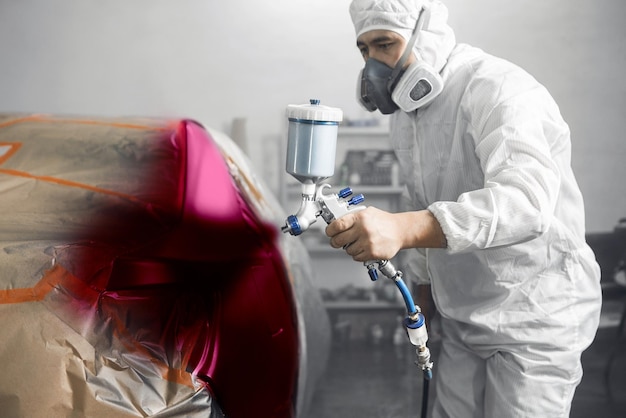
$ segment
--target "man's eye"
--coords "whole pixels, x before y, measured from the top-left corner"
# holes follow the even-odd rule
[[[383,43],[378,45],[378,48],[382,50],[386,50],[390,48],[392,45],[392,43]]]

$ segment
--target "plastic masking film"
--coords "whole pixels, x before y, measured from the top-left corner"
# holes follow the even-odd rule
[[[299,299],[309,292],[307,272],[279,240],[270,220],[278,208],[244,165],[235,177],[236,158],[222,154],[231,144],[217,145],[205,129],[193,122],[144,119],[93,119],[32,115],[0,115],[0,334],[0,361],[4,368],[0,381],[0,408],[7,417],[70,416],[293,416],[305,397],[297,383],[308,383],[302,377],[307,340],[304,329],[307,320]],[[328,329],[311,327],[325,337]]]

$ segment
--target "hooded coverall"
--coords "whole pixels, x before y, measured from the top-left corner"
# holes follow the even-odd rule
[[[447,249],[416,250],[419,277],[430,279],[434,301],[442,318],[442,349],[435,366],[435,417],[568,417],[575,389],[582,377],[581,352],[590,345],[598,328],[601,300],[599,265],[585,241],[583,199],[570,165],[571,147],[569,129],[548,91],[521,68],[468,45],[457,44],[447,22],[447,11],[441,3],[434,1],[432,22],[414,48],[443,76],[444,90],[432,103],[411,113],[396,111],[391,118],[391,140],[404,177],[413,210],[428,209],[435,215],[447,239]]]

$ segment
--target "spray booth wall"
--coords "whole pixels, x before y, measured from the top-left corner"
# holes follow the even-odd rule
[[[310,98],[320,98],[323,104],[342,108],[346,116],[353,119],[368,117],[355,102],[356,76],[363,63],[358,53],[348,12],[349,0],[277,0],[268,2],[201,0],[86,1],[70,0],[0,1],[0,55],[3,61],[0,82],[0,111],[42,112],[99,115],[186,116],[221,130],[245,140],[251,160],[275,191],[284,180],[282,146],[286,129],[284,110],[287,104],[307,102]],[[626,216],[626,188],[621,180],[626,178],[625,103],[626,31],[621,19],[626,13],[626,3],[621,0],[559,0],[551,1],[449,0],[450,20],[460,42],[470,43],[525,67],[552,92],[572,130],[573,165],[586,200],[588,230],[592,232],[610,231],[620,217]]]

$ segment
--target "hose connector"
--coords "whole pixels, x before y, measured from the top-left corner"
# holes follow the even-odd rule
[[[430,351],[426,345],[424,345],[416,348],[417,359],[416,364],[422,371],[425,379],[430,381],[432,378],[432,369],[434,364],[431,360]]]
[[[415,315],[405,317],[404,323],[410,342],[416,347],[417,361],[416,363],[423,373],[425,379],[430,380],[432,377],[432,370],[433,364],[430,355],[430,351],[427,346],[428,337],[424,314],[418,311]]]

